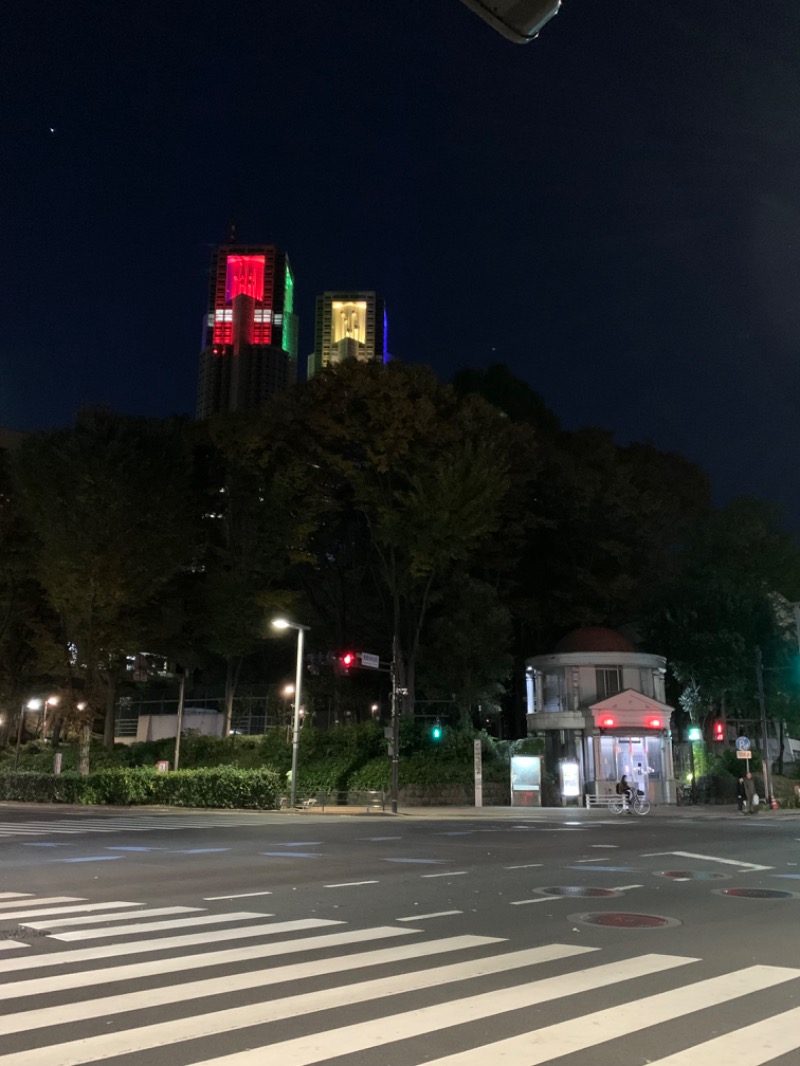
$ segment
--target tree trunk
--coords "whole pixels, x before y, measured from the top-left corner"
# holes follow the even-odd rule
[[[105,717],[104,722],[104,737],[103,742],[105,747],[113,749],[115,736],[115,711],[117,688],[117,681],[116,672],[110,672],[107,676],[106,683]]]
[[[87,722],[80,727],[78,755],[78,772],[84,776],[88,776],[90,769],[90,752],[91,730],[91,723]]]
[[[225,695],[224,708],[225,718],[223,736],[229,736],[232,730],[233,702],[243,659],[241,656],[227,659],[226,670]]]

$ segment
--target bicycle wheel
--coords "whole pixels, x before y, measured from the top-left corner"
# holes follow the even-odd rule
[[[650,802],[646,799],[638,797],[634,800],[633,809],[635,813],[642,816],[648,814],[650,810]]]
[[[623,803],[623,797],[619,796],[613,796],[609,798],[608,807],[609,811],[619,815],[622,812],[624,804]]]

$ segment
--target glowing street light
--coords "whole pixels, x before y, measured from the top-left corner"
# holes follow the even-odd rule
[[[302,677],[304,634],[310,627],[291,622],[283,618],[272,619],[272,626],[278,630],[293,629],[297,632],[297,643],[296,676],[294,690],[295,697],[293,719],[292,754],[290,793],[290,805],[293,809],[296,804],[300,724],[301,715],[300,710]]]

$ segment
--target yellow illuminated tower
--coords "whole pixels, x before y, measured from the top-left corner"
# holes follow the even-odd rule
[[[354,292],[326,292],[316,298],[315,345],[314,351],[308,358],[308,379],[323,368],[338,363],[347,358],[385,363],[390,359],[387,347],[387,323],[384,299],[373,291]]]

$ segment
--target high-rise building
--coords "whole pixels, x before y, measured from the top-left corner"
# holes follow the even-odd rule
[[[362,361],[379,361],[385,364],[390,358],[387,348],[387,322],[384,299],[373,291],[356,292],[327,292],[317,297],[315,325],[315,350],[308,358],[308,379],[322,368],[352,357]]]
[[[296,381],[298,322],[293,310],[293,276],[287,255],[273,245],[246,245],[231,244],[218,247],[212,257],[208,309],[203,328],[203,345],[200,359],[196,417],[203,419],[220,412],[259,409],[270,395],[284,390]]]

